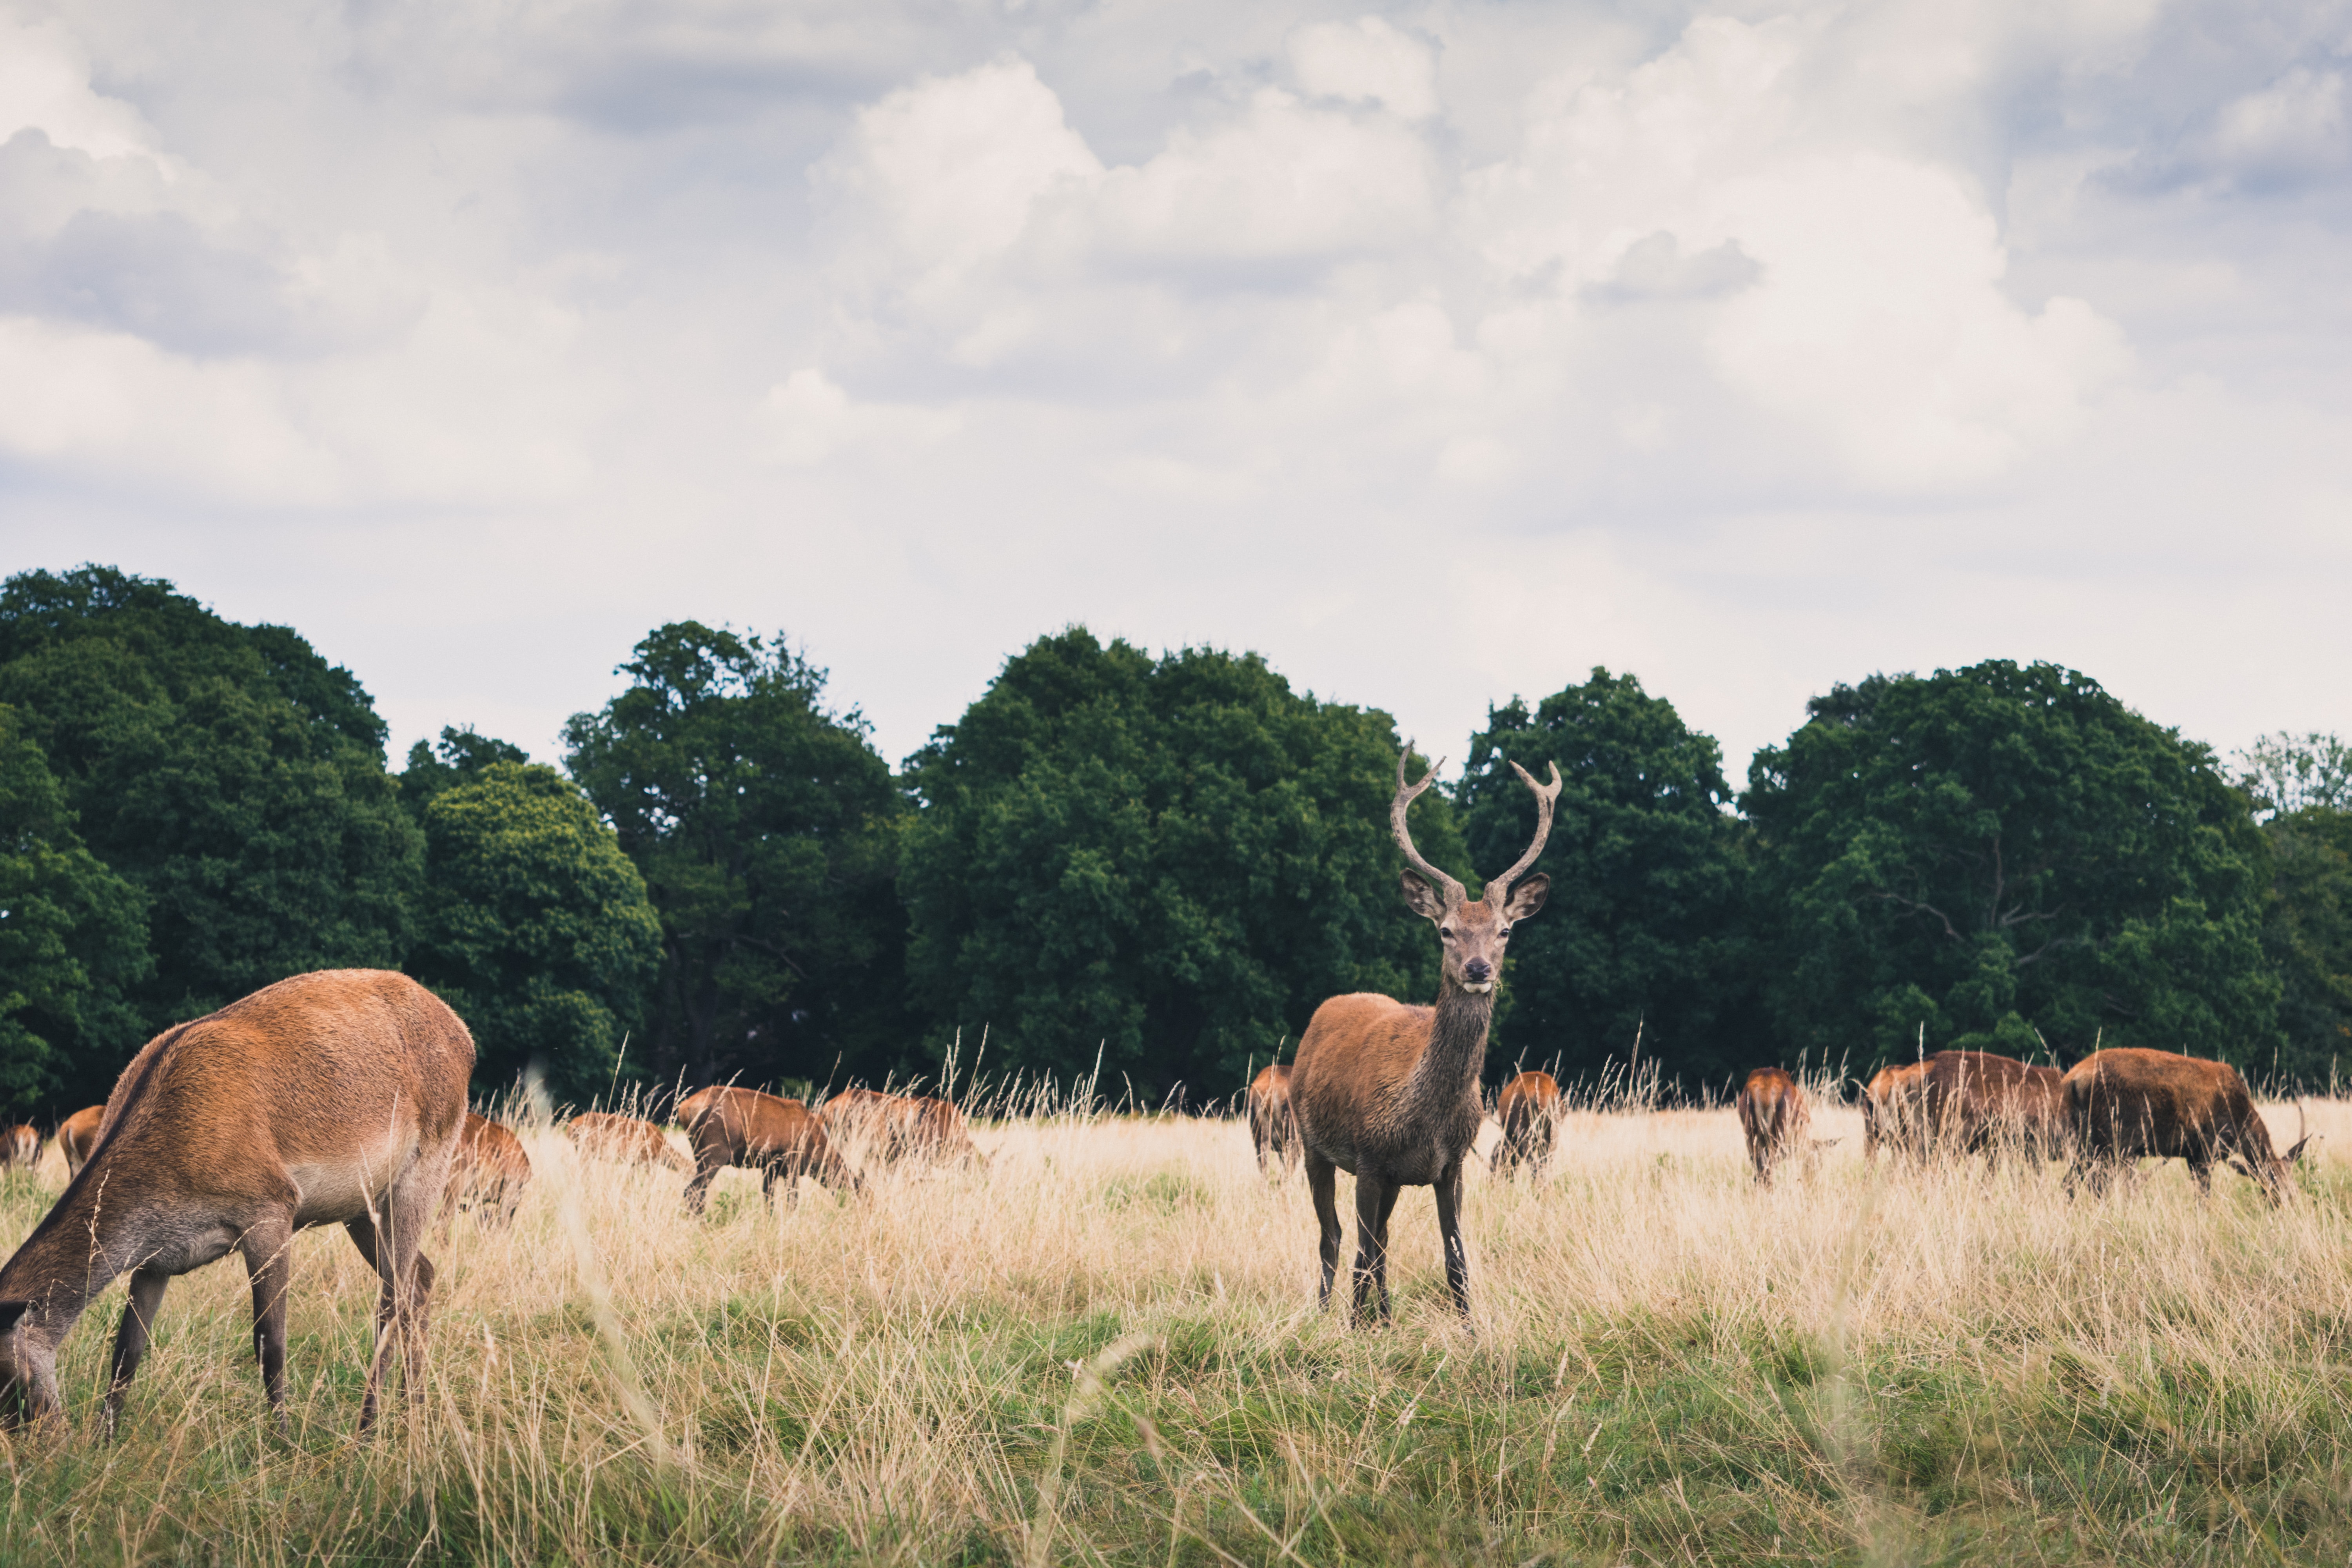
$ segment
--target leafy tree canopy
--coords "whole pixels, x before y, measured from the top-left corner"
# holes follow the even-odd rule
[[[617,1072],[624,1033],[635,1026],[660,961],[661,930],[639,874],[583,791],[551,767],[496,760],[434,794],[425,813],[425,879],[410,973],[434,988],[466,1019],[477,1041],[476,1086],[490,1093],[508,1089],[529,1064],[540,1062],[555,1098],[583,1105],[606,1093]]]
[[[1992,661],[1929,677],[1874,677],[1811,702],[1811,720],[1782,746],[1758,752],[1742,804],[1761,837],[1757,873],[1767,988],[1786,1051],[1863,1068],[1917,1048],[1985,1048],[2017,1056],[2130,1044],[2216,1057],[2268,1070],[2278,1045],[2278,983],[2261,955],[2261,846],[2242,794],[2221,776],[2209,750],[2135,714],[2084,675],[2052,665]]]
[[[1539,1066],[1591,1081],[1612,1058],[1622,1068],[1632,1060],[1638,1033],[1642,1055],[1689,1086],[1726,1080],[1764,1051],[1752,999],[1752,962],[1744,929],[1741,826],[1727,810],[1732,796],[1714,739],[1686,728],[1669,700],[1646,694],[1636,678],[1595,668],[1588,680],[1543,700],[1532,712],[1519,700],[1490,711],[1486,730],[1475,736],[1458,798],[1472,863],[1486,871],[1506,868],[1528,845],[1537,822],[1534,798],[1507,764],[1516,762],[1540,781],[1556,763],[1563,784],[1549,843],[1536,868],[1552,879],[1546,909],[1514,932],[1503,1002],[1490,1043],[1490,1064]]]
[[[2238,755],[2242,769],[2241,783],[2260,816],[2292,814],[2313,808],[2328,811],[2352,810],[2352,749],[2333,733],[2307,732],[2299,735],[2283,731],[2261,737]]]
[[[481,734],[470,726],[443,728],[437,742],[415,742],[407,754],[405,769],[398,775],[401,805],[421,826],[430,804],[441,793],[457,784],[475,781],[494,763],[529,763],[528,752],[507,742]]]
[[[152,966],[147,949],[143,898],[90,855],[75,834],[61,786],[15,709],[0,704],[0,1106],[21,1117],[40,1109],[53,1117],[104,1097],[125,1043],[144,1038],[128,992]]]
[[[2312,1089],[2338,1084],[2352,1063],[2352,811],[2308,805],[2272,817],[2262,829],[2270,851],[2271,876],[2264,912],[2263,946],[2282,982],[2281,1024],[2286,1040],[2277,1065],[2280,1076]]]
[[[1258,657],[1191,648],[1159,658],[1074,626],[1016,655],[982,698],[907,763],[903,776],[919,808],[907,831],[901,887],[911,914],[909,979],[940,1030],[960,1026],[968,1049],[986,1026],[990,1063],[1069,1077],[1093,1069],[1156,1095],[1180,1080],[1217,1095],[1239,1087],[1246,1065],[1297,1039],[1316,1005],[1334,994],[1369,989],[1426,1001],[1436,986],[1436,942],[1402,902],[1388,823],[1399,745],[1388,715],[1298,695]],[[1465,863],[1447,803],[1433,790],[1414,805],[1415,840],[1432,860],[1460,875]]]
[[[824,676],[783,644],[688,621],[664,626],[645,638],[622,669],[633,684],[597,713],[574,715],[565,729],[570,771],[617,831],[620,845],[643,875],[663,927],[663,961],[653,1016],[655,1068],[666,1079],[681,1070],[693,1085],[738,1075],[755,1084],[784,1076],[826,1079],[836,1067],[877,1076],[896,1066],[909,1044],[900,975],[905,920],[892,891],[898,795],[858,713],[835,714],[824,704]]]
[[[144,1032],[211,1010],[288,974],[327,966],[398,966],[421,859],[421,836],[401,812],[381,753],[385,731],[361,686],[286,627],[235,626],[162,582],[88,565],[68,573],[26,572],[0,584],[0,700],[21,709],[26,732],[45,753],[89,850],[145,897],[154,966],[131,991]],[[142,1042],[135,1036],[111,1042],[88,1073],[110,1076]]]

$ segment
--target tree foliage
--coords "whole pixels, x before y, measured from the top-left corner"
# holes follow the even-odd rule
[[[661,931],[642,879],[583,791],[551,767],[495,760],[434,791],[424,815],[427,865],[410,973],[435,989],[467,1020],[477,1044],[476,1085],[492,1092],[510,1087],[528,1065],[540,1063],[554,1097],[583,1105],[608,1091],[625,1032],[635,1026],[660,961]]]
[[[1537,868],[1552,879],[1543,912],[1514,933],[1508,972],[1490,1047],[1490,1063],[1549,1067],[1580,1079],[1597,1079],[1607,1062],[1630,1063],[1638,1035],[1642,1055],[1688,1086],[1721,1081],[1762,1058],[1745,915],[1741,836],[1715,740],[1687,728],[1668,700],[1646,693],[1636,678],[1595,668],[1589,680],[1544,699],[1532,712],[1519,700],[1490,711],[1486,730],[1474,737],[1458,797],[1471,860],[1483,872],[1506,868],[1528,845],[1537,821],[1533,797],[1507,764],[1517,763],[1540,781],[1556,763],[1563,784],[1549,839]]]
[[[1985,1048],[2017,1056],[2128,1044],[2218,1057],[2267,1071],[2276,1051],[2279,984],[2261,953],[2261,846],[2242,794],[2221,776],[2209,750],[2135,714],[2084,675],[2050,665],[1993,661],[1930,677],[1875,677],[1811,701],[1808,724],[1755,759],[1743,805],[1761,836],[1757,883],[1766,984],[1786,1050],[1860,1067],[1925,1047]]]
[[[782,1076],[827,1078],[836,1066],[874,1075],[895,1066],[908,1045],[901,974],[904,919],[892,890],[898,794],[857,711],[836,715],[824,705],[824,675],[783,645],[685,621],[651,633],[621,668],[633,684],[597,713],[574,715],[565,731],[571,773],[617,831],[620,845],[643,875],[662,924],[663,959],[653,1018],[655,1062],[664,1078],[680,1070],[698,1085],[739,1074],[755,1084]]]
[[[2271,874],[2263,924],[2263,946],[2284,988],[2279,1016],[2285,1042],[2278,1062],[2279,1076],[2311,1089],[2340,1082],[2344,1068],[2352,1068],[2352,811],[2313,805],[2273,816],[2263,826]]]
[[[499,763],[525,764],[530,760],[523,749],[505,741],[484,735],[468,726],[442,728],[438,742],[415,742],[406,756],[406,767],[398,776],[400,804],[413,821],[423,826],[428,806],[441,794],[455,785],[479,781],[488,766]]]
[[[2262,736],[2238,755],[2242,767],[2241,783],[2261,816],[2290,815],[2313,808],[2337,812],[2352,810],[2352,748],[2334,734],[2315,731],[2296,734],[2284,731]]]
[[[23,1116],[37,1107],[102,1099],[124,1044],[144,1037],[128,993],[152,965],[147,948],[143,900],[138,891],[92,857],[75,834],[63,791],[16,710],[0,704],[0,1106]]]
[[[1238,1088],[1249,1059],[1265,1060],[1331,994],[1367,988],[1422,1000],[1434,994],[1436,949],[1426,923],[1403,909],[1387,819],[1399,746],[1388,715],[1298,695],[1259,658],[1192,648],[1159,658],[1073,627],[1015,656],[982,698],[906,764],[904,779],[919,806],[906,836],[902,887],[911,917],[909,978],[939,1029],[961,1028],[968,1044],[987,1026],[990,1062],[1066,1076],[1092,1070],[1157,1094],[1180,1079],[1211,1093]],[[1429,858],[1458,874],[1464,858],[1446,803],[1433,791],[1414,805],[1415,839]]]
[[[25,573],[0,584],[0,700],[21,710],[25,731],[45,753],[89,850],[145,898],[153,966],[130,991],[145,1031],[213,1009],[293,973],[339,965],[397,967],[407,944],[409,907],[420,870],[422,837],[400,810],[383,761],[383,728],[359,683],[286,627],[235,626],[160,582],[89,565],[66,574]],[[135,1034],[107,1044],[87,1072],[108,1076],[142,1043]]]

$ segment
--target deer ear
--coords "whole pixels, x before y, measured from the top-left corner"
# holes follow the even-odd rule
[[[0,1334],[4,1334],[13,1330],[32,1304],[27,1300],[0,1300]]]
[[[1549,877],[1538,872],[1510,888],[1504,912],[1506,918],[1513,922],[1532,916],[1543,907],[1548,894]]]
[[[1442,894],[1414,872],[1407,870],[1401,873],[1401,887],[1405,902],[1417,913],[1433,921],[1442,918],[1445,911],[1445,901]]]

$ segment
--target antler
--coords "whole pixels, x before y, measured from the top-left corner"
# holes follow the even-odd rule
[[[1563,786],[1555,763],[1549,763],[1549,783],[1540,785],[1518,763],[1511,762],[1511,767],[1537,797],[1538,818],[1531,844],[1508,871],[1488,881],[1482,896],[1489,905],[1499,902],[1511,885],[1537,860],[1546,844],[1552,821],[1555,803]]]
[[[1430,786],[1444,761],[1433,766],[1418,784],[1407,784],[1406,767],[1412,743],[1408,742],[1406,750],[1399,758],[1396,792],[1391,807],[1391,830],[1412,869],[1434,888],[1444,893],[1449,905],[1458,904],[1467,898],[1463,883],[1429,863],[1414,847],[1407,825],[1407,811],[1412,802]]]

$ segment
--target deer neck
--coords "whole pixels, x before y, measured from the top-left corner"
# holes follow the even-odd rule
[[[1447,984],[1442,987],[1434,1008],[1429,1043],[1414,1073],[1411,1092],[1416,1100],[1451,1103],[1470,1095],[1482,1072],[1495,998],[1493,992],[1473,993]]]
[[[30,1303],[19,1327],[55,1347],[95,1298],[145,1251],[131,1193],[117,1191],[110,1205],[104,1170],[86,1165],[53,1208],[0,1269],[0,1300],[23,1300]]]

